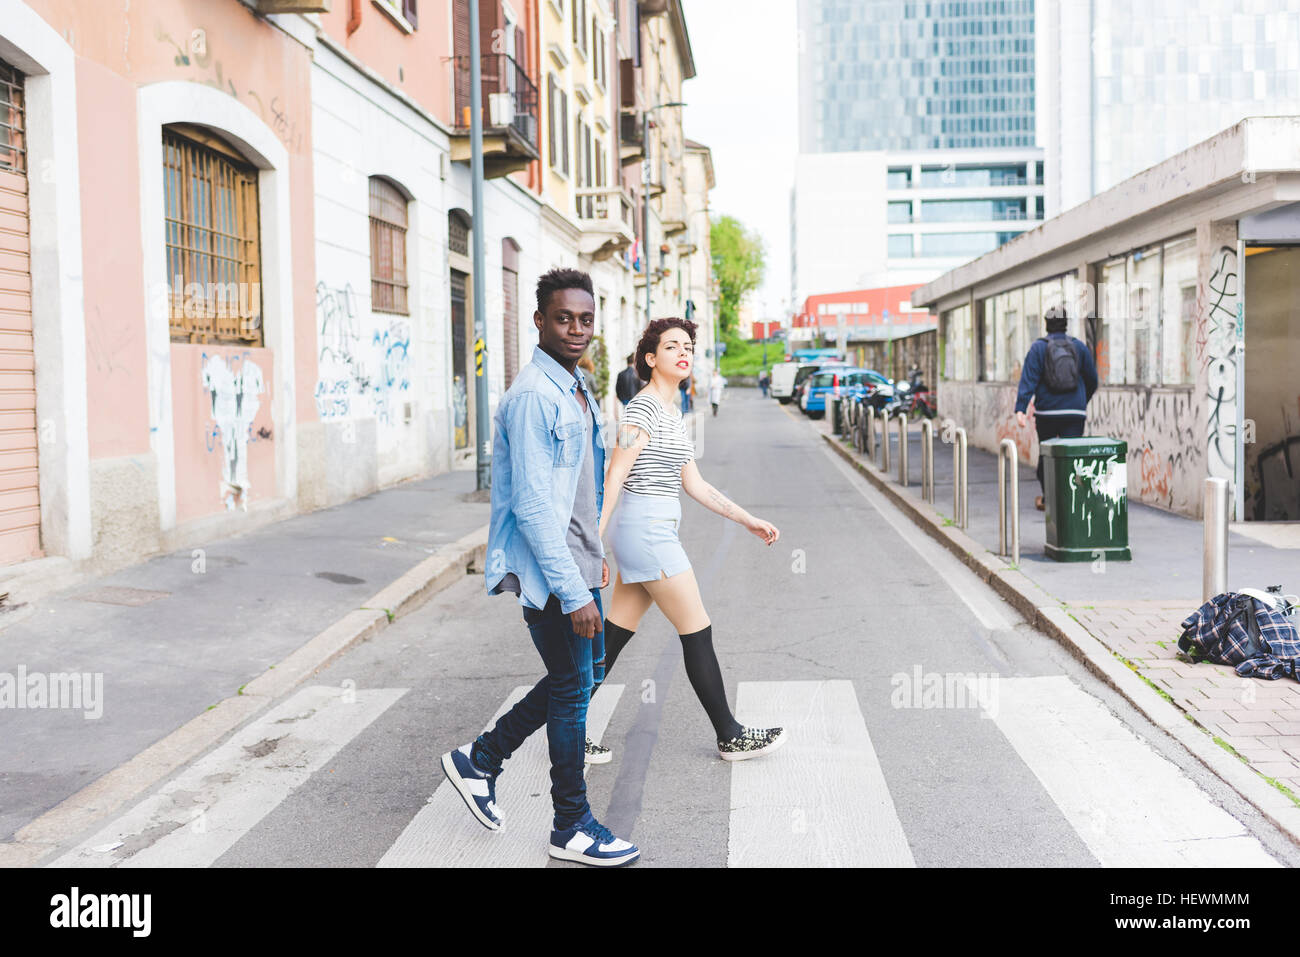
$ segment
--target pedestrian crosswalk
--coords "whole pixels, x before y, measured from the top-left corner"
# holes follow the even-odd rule
[[[1100,866],[1279,866],[1253,835],[1178,768],[1135,735],[1099,701],[1065,676],[1000,678],[987,717],[1050,799],[1043,820],[1026,822],[1026,832],[1058,826],[1073,832]],[[731,764],[726,823],[727,864],[732,867],[915,866],[914,847],[897,795],[910,792],[890,779],[859,703],[860,689],[850,680],[739,682],[736,717],[750,726],[784,725],[790,736],[787,745],[769,756]],[[63,867],[210,867],[400,700],[407,689],[351,690],[320,686],[302,689],[166,783],[163,787],[51,863]],[[549,762],[544,731],[535,735],[510,759],[497,787],[505,824],[501,831],[489,831],[473,820],[450,785],[442,780],[385,851],[367,861],[382,867],[545,867],[551,815]],[[599,742],[620,706],[637,701],[619,685],[604,685],[589,709],[588,734]],[[489,726],[529,689],[520,686],[503,701]],[[1008,846],[1004,864],[1017,864],[1017,847]]]
[[[495,833],[476,824],[467,834],[467,809],[451,784],[444,780],[394,844],[379,862],[378,867],[449,867],[453,866],[518,867],[545,866],[549,858],[545,839],[549,834],[552,822],[547,741],[544,730],[531,736],[520,750],[509,759],[509,771],[498,778],[497,805],[503,809],[503,828]],[[624,685],[603,685],[593,697],[588,712],[588,736],[598,743],[622,693]],[[516,688],[486,727],[490,726],[531,689],[526,686]]]

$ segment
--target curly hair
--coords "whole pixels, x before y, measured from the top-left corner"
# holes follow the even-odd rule
[[[656,352],[662,336],[669,328],[679,328],[685,330],[693,344],[695,343],[697,325],[694,321],[673,317],[656,319],[648,324],[638,344],[635,354],[635,363],[638,376],[644,382],[649,382],[651,378],[651,369],[646,361],[645,356]]]

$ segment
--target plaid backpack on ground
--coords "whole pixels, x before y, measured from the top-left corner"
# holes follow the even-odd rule
[[[1300,635],[1287,612],[1289,605],[1280,601],[1274,606],[1249,594],[1230,592],[1215,596],[1184,620],[1178,647],[1195,662],[1206,661],[1233,666],[1239,676],[1274,679],[1287,675],[1297,678],[1297,663],[1300,658]]]

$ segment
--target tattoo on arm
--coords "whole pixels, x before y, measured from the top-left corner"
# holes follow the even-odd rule
[[[635,445],[644,430],[638,426],[626,424],[620,427],[617,440],[619,447],[625,449],[630,448]]]
[[[709,500],[724,517],[731,519],[735,519],[737,510],[734,504],[714,488],[711,488],[708,494]]]

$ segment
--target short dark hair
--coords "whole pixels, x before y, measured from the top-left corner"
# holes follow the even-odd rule
[[[1063,332],[1066,330],[1068,321],[1065,309],[1059,306],[1053,306],[1046,311],[1044,318],[1048,332]]]
[[[631,366],[635,360],[635,353],[629,353],[626,358],[626,363]]]
[[[656,352],[663,333],[672,328],[682,328],[688,335],[692,343],[695,344],[697,324],[692,321],[674,317],[656,319],[648,324],[638,344],[635,355],[635,362],[638,375],[642,381],[650,382],[651,376],[651,369],[645,359],[645,355]]]
[[[593,284],[589,274],[572,268],[556,267],[540,276],[536,287],[537,310],[544,314],[553,293],[565,289],[581,289],[594,297]]]

